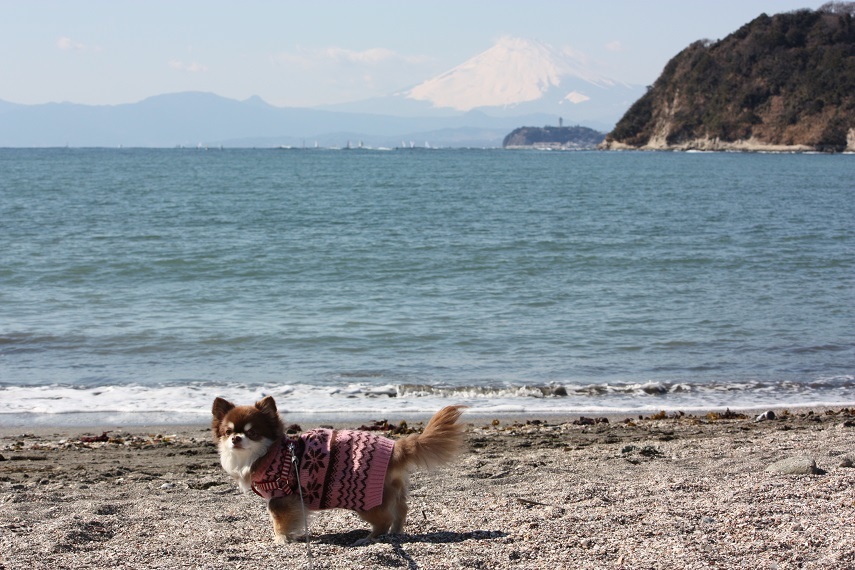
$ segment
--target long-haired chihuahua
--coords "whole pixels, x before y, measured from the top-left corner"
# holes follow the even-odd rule
[[[368,431],[319,429],[306,432],[298,437],[287,437],[273,398],[268,396],[250,406],[237,406],[221,398],[214,399],[212,429],[224,470],[235,479],[243,492],[252,490],[266,499],[276,542],[286,542],[294,539],[305,524],[304,511],[334,508],[346,508],[354,511],[372,526],[371,534],[356,544],[365,544],[386,533],[401,533],[406,519],[409,474],[418,469],[432,469],[451,461],[463,448],[465,426],[459,422],[463,406],[446,406],[432,417],[422,432],[393,440]]]

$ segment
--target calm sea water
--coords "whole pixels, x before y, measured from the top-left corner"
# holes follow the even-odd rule
[[[451,402],[464,402],[481,412],[587,412],[855,403],[855,156],[678,153],[520,152],[493,150],[192,150],[4,149],[0,159],[0,422],[204,421],[215,394],[246,402],[271,393],[288,414],[390,415],[425,412]]]

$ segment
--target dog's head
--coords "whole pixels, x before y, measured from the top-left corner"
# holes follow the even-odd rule
[[[271,444],[283,436],[284,430],[274,399],[268,396],[250,406],[237,406],[219,397],[214,400],[212,410],[213,416],[212,431],[221,453],[235,454],[251,462],[263,456]]]

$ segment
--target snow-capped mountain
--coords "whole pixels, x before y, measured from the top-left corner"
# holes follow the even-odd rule
[[[580,104],[590,100],[597,92],[625,85],[591,71],[579,57],[568,51],[561,51],[542,42],[505,36],[489,49],[456,67],[405,92],[407,98],[431,102],[436,107],[448,107],[462,111],[485,107],[508,107],[543,99],[550,99],[556,103]]]
[[[338,105],[328,108],[340,111],[377,113],[401,116],[447,116],[477,110],[495,117],[549,116],[554,123],[562,116],[565,124],[580,124],[609,131],[625,112],[645,92],[643,87],[626,84],[599,74],[582,57],[568,49],[562,50],[538,41],[504,36],[493,46],[450,70],[408,89],[386,97]]]

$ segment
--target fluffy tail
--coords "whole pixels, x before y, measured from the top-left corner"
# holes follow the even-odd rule
[[[416,468],[431,469],[438,467],[452,460],[461,450],[464,444],[465,425],[458,422],[465,406],[448,406],[436,413],[430,420],[422,433],[409,435],[396,441],[391,462],[390,468],[396,469],[415,470]]]

